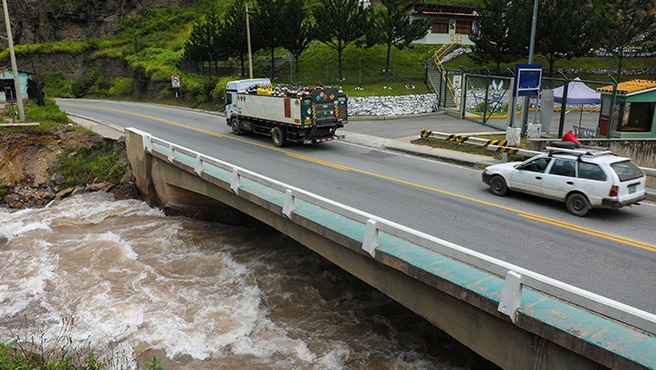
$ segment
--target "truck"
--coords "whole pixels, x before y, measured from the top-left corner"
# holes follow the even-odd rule
[[[345,136],[336,134],[336,130],[343,127],[348,122],[347,107],[347,97],[339,88],[318,86],[312,88],[278,84],[274,89],[270,80],[266,78],[231,81],[227,83],[225,97],[225,110],[227,123],[235,135],[253,133],[270,136],[274,145],[281,148],[291,143],[311,144],[343,138]]]

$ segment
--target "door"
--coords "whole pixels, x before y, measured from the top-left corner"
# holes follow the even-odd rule
[[[552,158],[544,157],[540,157],[538,158],[532,159],[521,164],[512,174],[510,179],[509,186],[511,189],[534,194],[542,194],[542,182],[545,174],[544,173],[548,166]]]
[[[542,191],[544,196],[547,197],[560,200],[564,200],[570,191],[576,188],[577,184],[576,169],[576,162],[572,160],[562,159],[554,159],[552,165],[548,171],[544,176],[542,184]]]

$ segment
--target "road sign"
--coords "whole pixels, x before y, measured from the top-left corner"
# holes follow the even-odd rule
[[[173,88],[175,89],[180,88],[180,77],[178,76],[171,76],[172,89]]]
[[[542,65],[538,64],[516,64],[514,73],[515,77],[513,89],[513,96],[529,96],[536,97],[541,90],[542,74]]]

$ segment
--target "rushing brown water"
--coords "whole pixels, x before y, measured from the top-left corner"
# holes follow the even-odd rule
[[[111,195],[98,193],[76,196],[45,208],[14,211],[0,209],[0,339],[3,343],[14,340],[17,334],[36,329],[52,341],[63,331],[75,344],[88,346],[112,358],[112,367],[124,369],[146,368],[145,360],[154,356],[162,359],[161,367],[168,369],[467,369],[480,367],[481,359],[419,317],[287,237],[265,227],[232,227],[177,217],[169,217],[139,201],[114,201]],[[35,328],[25,328],[26,322],[34,323]]]

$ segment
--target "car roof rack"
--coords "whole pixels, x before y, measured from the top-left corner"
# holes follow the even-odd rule
[[[580,157],[583,156],[588,156],[593,157],[607,155],[614,155],[612,151],[605,148],[595,147],[584,147],[572,148],[562,147],[556,141],[550,146],[544,148],[549,151],[549,155],[556,154],[568,154]]]

